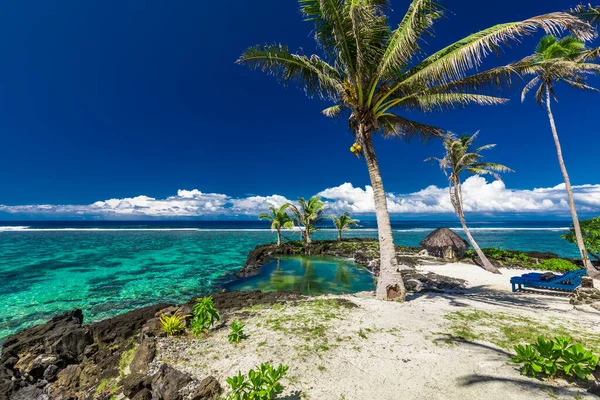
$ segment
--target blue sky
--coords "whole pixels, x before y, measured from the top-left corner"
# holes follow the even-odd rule
[[[248,45],[279,42],[309,54],[315,51],[310,24],[303,22],[296,1],[266,0],[258,3],[226,0],[215,2],[76,1],[64,2],[45,0],[26,2],[3,2],[0,6],[0,45],[4,60],[0,64],[0,202],[4,209],[25,216],[34,209],[9,208],[25,205],[87,205],[110,199],[126,199],[144,195],[157,200],[177,197],[177,190],[194,190],[238,200],[276,195],[287,198],[307,197],[347,183],[368,193],[368,177],[364,163],[347,150],[353,144],[344,121],[329,120],[319,113],[328,103],[308,99],[295,87],[284,88],[270,77],[233,63]],[[486,153],[489,159],[512,167],[517,172],[504,177],[505,190],[526,198],[533,188],[552,188],[562,182],[546,115],[532,99],[521,105],[516,88],[508,105],[415,116],[418,120],[461,133],[481,130],[480,143],[498,143],[497,148]],[[553,107],[573,185],[600,184],[600,169],[595,161],[600,143],[596,116],[600,102],[600,94],[578,92],[562,87],[557,90],[561,102]],[[497,24],[573,7],[569,1],[521,1],[483,2],[454,0],[442,2],[452,13],[436,26],[436,37],[429,38],[424,50],[432,52],[475,31]],[[436,166],[422,162],[426,157],[441,155],[441,145],[378,140],[376,144],[387,192],[413,197],[428,186],[445,187],[445,178]],[[539,35],[505,51],[500,60],[492,56],[490,65],[515,60],[532,52]],[[589,214],[600,208],[599,187],[581,190],[579,196]],[[393,0],[393,22],[397,24],[410,2]],[[76,208],[63,208],[57,216],[71,213]],[[332,201],[350,201],[341,194]],[[561,202],[558,191],[552,201]],[[86,207],[76,210],[85,215]]]

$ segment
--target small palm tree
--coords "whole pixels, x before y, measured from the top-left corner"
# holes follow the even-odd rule
[[[338,217],[333,216],[331,217],[336,228],[338,232],[337,240],[342,242],[342,235],[343,231],[350,229],[352,226],[356,226],[359,221],[352,219],[349,212],[345,212]]]
[[[428,56],[422,49],[423,38],[432,35],[435,22],[444,16],[444,8],[432,0],[413,0],[398,26],[392,27],[388,18],[390,0],[298,0],[306,21],[313,23],[315,38],[322,54],[308,56],[291,52],[288,47],[278,44],[250,47],[242,54],[238,62],[264,71],[278,78],[285,84],[294,81],[298,82],[307,94],[331,101],[332,106],[322,111],[324,115],[331,117],[345,114],[356,140],[351,150],[356,154],[363,154],[373,189],[380,248],[380,271],[376,293],[377,299],[404,300],[406,293],[400,269],[408,268],[398,264],[384,187],[372,138],[379,133],[385,137],[430,139],[443,133],[442,129],[413,120],[411,112],[443,111],[473,105],[493,105],[505,103],[506,99],[480,94],[480,87],[497,81],[501,75],[513,70],[509,67],[472,74],[488,55],[499,52],[501,45],[515,42],[539,29],[551,33],[568,29],[584,39],[593,38],[594,28],[572,13],[552,13],[520,21],[500,24],[468,36]]]
[[[497,179],[501,179],[497,172],[509,172],[513,171],[504,165],[482,161],[481,151],[495,147],[495,144],[491,144],[472,149],[473,143],[478,134],[478,132],[471,136],[464,135],[459,138],[451,134],[445,134],[442,140],[445,150],[445,156],[441,159],[433,157],[425,161],[437,161],[444,172],[449,178],[449,190],[451,202],[469,241],[479,257],[482,263],[482,267],[486,270],[493,273],[500,274],[499,270],[491,264],[472,236],[466,224],[464,212],[463,200],[460,173],[467,172],[477,175],[491,174]]]
[[[271,229],[276,230],[277,234],[277,246],[281,246],[281,229],[290,229],[294,227],[294,222],[292,218],[287,214],[286,210],[289,206],[289,204],[284,204],[279,208],[273,207],[275,206],[270,206],[271,214],[265,213],[260,214],[259,219],[262,220],[267,220],[271,222]]]
[[[324,220],[324,204],[319,196],[314,196],[307,201],[302,197],[298,199],[299,208],[295,204],[288,203],[291,212],[294,214],[296,223],[304,227],[304,233],[303,233],[305,244],[310,245],[312,242],[310,235],[316,231],[316,224]]]
[[[585,246],[577,213],[570,181],[566,166],[563,158],[561,145],[551,107],[551,99],[557,100],[554,88],[557,83],[562,82],[576,89],[596,91],[599,90],[586,84],[586,75],[595,74],[600,74],[600,66],[590,61],[600,55],[598,49],[586,49],[584,42],[573,36],[568,36],[559,40],[553,36],[544,36],[539,43],[534,54],[518,63],[524,66],[518,72],[534,76],[527,84],[522,92],[522,102],[531,90],[536,88],[536,100],[547,112],[560,166],[564,181],[571,213],[576,241],[584,265],[591,277],[600,277],[600,273],[594,267],[588,257]]]

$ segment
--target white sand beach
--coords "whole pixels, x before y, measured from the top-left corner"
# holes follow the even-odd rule
[[[288,376],[283,383],[286,388],[280,399],[376,399],[385,400],[408,399],[510,399],[593,398],[585,389],[562,380],[544,381],[522,376],[517,365],[510,362],[513,342],[523,336],[570,334],[577,338],[587,338],[591,346],[600,346],[600,312],[586,306],[573,307],[565,294],[545,295],[530,293],[511,293],[509,278],[528,271],[502,269],[503,275],[494,275],[472,265],[458,263],[439,266],[426,266],[421,269],[468,280],[468,292],[460,295],[429,293],[416,295],[404,304],[374,300],[372,293],[311,298],[296,305],[289,304],[279,307],[256,307],[238,312],[227,318],[226,325],[236,318],[246,322],[247,339],[236,345],[226,343],[227,325],[203,339],[179,338],[164,338],[159,342],[157,359],[201,379],[209,374],[214,375],[226,389],[226,378],[240,371],[245,372],[263,362],[289,364]],[[335,300],[351,301],[356,307],[339,306]]]

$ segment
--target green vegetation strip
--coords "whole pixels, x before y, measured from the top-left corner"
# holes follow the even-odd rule
[[[458,338],[469,341],[486,341],[504,349],[512,351],[514,346],[520,344],[527,344],[536,342],[538,337],[552,338],[557,337],[567,337],[591,350],[596,354],[600,353],[600,334],[588,332],[577,323],[553,320],[547,323],[541,322],[526,316],[496,312],[490,312],[478,310],[468,310],[455,312],[445,315],[446,320],[450,321],[449,332],[444,334],[448,336],[447,343],[452,343],[452,338]]]

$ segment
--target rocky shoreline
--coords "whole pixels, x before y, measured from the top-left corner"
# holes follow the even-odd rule
[[[0,400],[85,400],[89,399],[110,400],[124,397],[137,400],[152,399],[175,400],[188,399],[199,400],[212,398],[221,392],[218,381],[210,375],[200,380],[154,360],[156,349],[156,339],[161,336],[159,317],[162,313],[168,315],[178,312],[190,314],[195,298],[182,305],[160,304],[134,310],[118,316],[83,326],[84,316],[81,310],[72,310],[55,317],[50,321],[10,336],[4,342],[0,359]],[[269,258],[278,255],[325,255],[352,259],[358,264],[378,273],[379,247],[377,241],[365,239],[351,239],[343,242],[331,241],[316,242],[307,248],[302,242],[285,243],[281,247],[271,244],[256,247],[249,255],[244,267],[236,275],[241,278],[256,275]],[[213,295],[216,307],[224,318],[222,324],[226,323],[228,314],[246,307],[296,301],[303,297],[297,292],[262,293],[257,291],[248,293],[232,292],[220,292]],[[409,292],[459,292],[465,289],[465,281],[407,267],[402,272]],[[410,267],[426,263],[439,264],[445,261],[427,255],[422,249],[396,246],[400,264]],[[538,254],[539,257],[557,257],[554,255]],[[148,370],[151,364],[159,367]]]
[[[154,361],[157,338],[161,336],[159,317],[162,313],[169,315],[175,312],[190,313],[196,298],[180,306],[161,304],[136,310],[89,325],[83,325],[84,316],[81,310],[72,310],[55,317],[50,321],[10,336],[5,341],[0,359],[0,400],[85,400],[89,399],[107,400],[116,398],[117,394],[122,393],[128,398],[138,400],[148,399],[181,400],[184,388],[188,390],[188,399],[200,400],[212,398],[221,391],[217,381],[209,376],[200,381],[161,363],[155,371],[150,371],[149,366]],[[234,292],[223,292],[212,295],[216,306],[223,318],[221,324],[226,324],[228,314],[246,307],[270,305],[298,300],[302,297],[296,292],[261,293],[257,291],[248,293]]]

